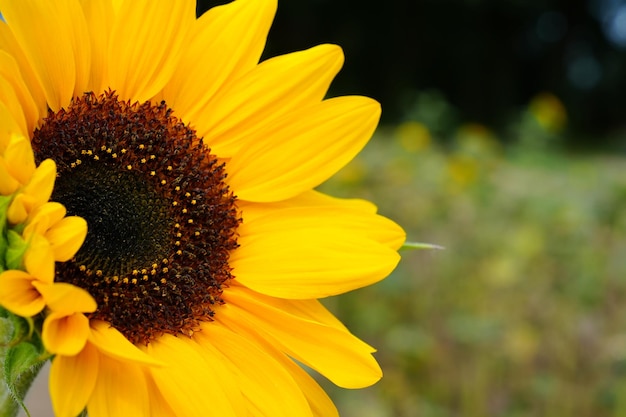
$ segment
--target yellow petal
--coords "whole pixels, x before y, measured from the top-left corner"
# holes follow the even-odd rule
[[[56,163],[51,159],[46,159],[39,164],[32,176],[29,183],[25,186],[23,191],[24,193],[34,197],[36,201],[35,206],[38,206],[48,201],[52,193],[56,176]]]
[[[269,214],[278,209],[305,207],[340,207],[368,212],[369,213],[376,213],[377,207],[372,203],[366,200],[358,199],[346,199],[333,197],[314,190],[310,190],[292,198],[281,201],[269,203],[257,203],[245,201],[239,201],[238,206],[243,213],[243,217],[246,221],[250,221],[264,215]]]
[[[289,373],[285,371],[280,363],[249,340],[233,332],[214,322],[202,325],[202,331],[195,334],[194,336],[201,346],[213,345],[225,358],[226,363],[236,378],[238,386],[251,408],[259,415],[276,417],[307,416],[311,415],[308,403],[302,392]],[[271,375],[271,378],[265,378],[264,375]]]
[[[24,230],[24,236],[27,237],[34,233],[45,235],[50,228],[64,217],[66,213],[66,209],[61,203],[55,202],[47,202],[32,211],[28,224]]]
[[[150,397],[147,386],[146,375],[139,365],[120,361],[102,354],[99,361],[98,372],[95,386],[88,401],[87,408],[89,417],[111,417],[115,416],[150,417]]]
[[[33,122],[37,123],[40,118],[46,115],[48,109],[43,88],[34,68],[31,65],[26,55],[19,45],[13,33],[9,27],[5,22],[0,21],[0,49],[11,55],[19,67],[20,72],[24,80],[26,86],[35,104],[37,115]],[[27,132],[21,132],[24,134],[32,133],[32,129]]]
[[[14,121],[19,125],[20,131],[27,131],[27,126],[24,111],[19,100],[16,92],[11,82],[0,73],[0,100],[6,105],[8,110],[10,111]]]
[[[395,250],[400,249],[406,238],[406,232],[398,225],[389,219],[379,215],[375,215],[377,207],[368,201],[357,199],[339,199],[314,191],[309,191],[290,199],[278,202],[264,203],[240,202],[239,207],[242,212],[244,223],[252,221],[266,215],[276,215],[276,210],[297,209],[301,212],[306,209],[312,213],[325,214],[335,217],[332,211],[337,210],[338,216],[351,217],[355,227],[359,228],[365,235],[378,241]],[[291,212],[282,211],[286,216]]]
[[[102,353],[114,359],[124,362],[153,366],[163,366],[164,362],[161,361],[146,354],[136,347],[117,330],[105,322],[97,320],[90,320],[91,332],[88,340]]]
[[[232,253],[230,263],[238,282],[261,293],[284,298],[300,299],[317,298],[339,294],[377,282],[387,276],[399,262],[399,255],[383,241],[394,232],[395,228],[388,229],[392,223],[383,217],[360,211],[331,208],[303,208],[279,210],[249,222],[244,221],[239,228],[239,248]]]
[[[67,316],[63,313],[51,312],[44,321],[42,332],[42,340],[47,351],[51,353],[67,356],[73,356],[82,351],[86,344],[89,332],[89,321],[85,315],[81,313],[74,313]]]
[[[342,322],[338,319],[325,307],[317,299],[301,300],[294,300],[274,298],[271,303],[276,307],[289,313],[307,320],[317,321],[326,325],[336,327],[342,330],[348,330]]]
[[[363,97],[340,97],[327,100],[315,105],[295,111],[269,126],[259,129],[254,135],[255,139],[233,157],[227,167],[229,175],[227,181],[239,199],[260,202],[278,201],[293,197],[317,186],[349,162],[365,145],[374,131],[380,115],[380,105],[373,100]]]
[[[15,196],[11,202],[7,211],[7,219],[9,223],[15,225],[23,223],[27,220],[29,214],[32,210],[35,205],[35,200],[31,195],[20,193]]]
[[[245,414],[243,407],[243,402],[235,380],[229,369],[225,366],[222,356],[212,350],[211,346],[205,346],[201,355],[195,341],[189,338],[177,337],[166,334],[147,345],[144,349],[150,356],[172,365],[169,366],[149,369],[156,384],[171,407],[179,416],[201,416],[206,415],[208,410],[214,415],[224,417],[236,417]]]
[[[19,126],[19,125],[14,119],[11,113],[6,104],[0,101],[0,154],[3,154],[10,142],[12,137],[16,134],[24,135],[29,133],[27,132],[23,132]],[[6,161],[7,165],[10,162]]]
[[[258,340],[259,344],[276,360],[280,363],[282,368],[289,372],[305,396],[309,404],[312,414],[317,417],[339,417],[338,412],[334,404],[327,394],[311,376],[291,359],[266,340]]]
[[[186,122],[202,119],[205,113],[204,109],[210,99],[225,82],[235,79],[256,66],[262,53],[270,26],[276,10],[276,0],[239,0],[228,4],[212,8],[195,22],[191,39],[172,78],[164,90],[164,97],[168,104],[176,110],[176,114]]]
[[[91,45],[91,75],[87,89],[87,91],[102,92],[108,87],[106,77],[108,70],[109,64],[116,65],[107,61],[107,55],[109,40],[109,34],[115,18],[113,7],[110,0],[80,0],[89,30],[89,37]]]
[[[56,417],[76,417],[85,407],[95,385],[98,374],[99,358],[99,354],[93,346],[87,343],[82,351],[75,356],[66,356],[58,355],[53,359],[50,371],[49,380],[49,389],[54,413]]]
[[[36,168],[33,151],[29,139],[21,135],[13,135],[4,153],[4,158],[7,163],[10,174],[22,184],[27,184],[33,175]]]
[[[172,410],[172,409],[165,399],[163,394],[160,391],[153,378],[151,374],[146,376],[146,380],[148,385],[148,389],[150,393],[150,402],[151,410],[150,417],[176,417],[180,415]]]
[[[301,388],[307,399],[313,415],[317,417],[339,417],[338,411],[334,404],[327,394],[311,376],[299,366],[293,362],[290,358],[284,356],[284,360],[281,362],[284,368],[289,371],[294,379]]]
[[[89,31],[83,10],[79,0],[55,0],[58,11],[58,16],[66,26],[63,26],[68,33],[74,56],[74,63],[76,70],[76,79],[74,89],[74,96],[80,96],[89,90],[90,72],[92,63],[91,56],[91,47]]]
[[[276,123],[286,114],[318,102],[324,97],[332,80],[343,64],[343,52],[337,45],[320,45],[310,49],[276,57],[263,62],[256,68],[238,79],[227,88],[222,89],[207,105],[202,116],[192,121],[199,135],[204,137],[208,146],[220,157],[230,157],[236,150],[250,142],[255,143],[259,141],[264,143],[269,139],[264,136],[255,134],[259,130],[264,131],[263,127],[273,131]]]
[[[47,232],[45,236],[51,244],[54,255],[56,261],[61,262],[65,262],[71,259],[79,249],[84,241],[87,233],[87,223],[83,218],[75,216],[69,216],[60,221]]]
[[[8,196],[14,193],[18,188],[20,184],[9,172],[9,169],[4,159],[5,158],[0,157],[0,195]]]
[[[239,286],[230,288],[223,293],[226,304],[216,316],[216,320],[237,331],[246,333],[257,339],[265,339],[285,353],[319,372],[336,384],[345,388],[360,388],[371,385],[381,378],[382,371],[371,354],[371,347],[348,332],[333,326],[328,326],[318,322],[301,318],[273,306],[271,297],[265,297]]]
[[[117,91],[121,99],[143,102],[159,93],[172,76],[188,40],[187,35],[195,21],[195,0],[182,0],[163,2],[157,8],[152,0],[133,0],[122,3],[113,26],[108,47],[108,62],[116,64],[108,67],[110,87]]]
[[[42,311],[45,305],[44,299],[39,292],[32,284],[37,279],[26,272],[15,270],[8,270],[0,274],[0,305],[15,314],[24,317],[31,317]]]
[[[39,111],[34,99],[22,76],[18,65],[14,57],[4,51],[0,50],[0,75],[8,80],[14,89],[18,99],[26,121],[26,132],[32,132],[36,126],[39,119]]]
[[[53,253],[48,240],[39,235],[35,234],[29,237],[29,245],[24,257],[24,263],[26,271],[33,276],[37,277],[37,279],[45,283],[52,283],[54,279],[54,266],[55,266]]]
[[[39,290],[43,296],[48,307],[53,311],[62,315],[72,314],[78,312],[90,313],[95,311],[97,307],[96,303],[92,296],[85,290],[81,288],[68,283],[56,282],[51,285],[44,285],[34,284]]]
[[[88,60],[76,60],[75,49],[79,47],[79,39],[84,32],[85,25],[80,8],[76,0],[60,0],[52,2],[40,1],[24,1],[0,0],[0,8],[16,40],[34,71],[43,88],[48,105],[54,112],[69,103],[77,83],[85,79],[85,70],[84,66]],[[88,56],[89,50],[80,52]]]

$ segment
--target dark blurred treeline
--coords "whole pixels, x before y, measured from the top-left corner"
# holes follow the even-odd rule
[[[346,64],[333,85],[332,95],[357,93],[372,96],[383,103],[385,122],[401,122],[417,91],[438,89],[457,110],[463,120],[483,123],[496,128],[503,126],[535,95],[545,91],[553,93],[562,100],[569,114],[569,128],[575,138],[590,146],[601,146],[604,139],[626,130],[626,0],[390,0],[385,2],[361,0],[279,0],[279,9],[270,36],[266,53],[268,57],[328,42],[341,44],[346,54]],[[198,0],[199,13],[217,4],[229,2],[216,0]]]

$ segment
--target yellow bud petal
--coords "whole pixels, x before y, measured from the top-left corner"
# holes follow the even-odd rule
[[[51,285],[39,283],[33,284],[42,294],[49,309],[55,312],[66,315],[72,314],[76,312],[92,312],[96,310],[97,306],[95,301],[91,295],[83,289],[68,283],[56,282]]]
[[[29,239],[29,246],[24,256],[24,264],[27,272],[41,281],[45,283],[52,283],[54,279],[54,270],[55,266],[54,255],[50,244],[47,239],[37,234],[33,234]]]
[[[35,233],[42,235],[46,234],[50,228],[63,219],[66,213],[65,207],[61,204],[57,202],[48,202],[34,209],[30,216],[30,219],[27,226],[24,230],[24,236],[27,237]]]
[[[56,165],[54,161],[49,159],[43,161],[35,171],[31,178],[29,183],[24,187],[24,193],[33,197],[36,202],[35,207],[43,204],[49,200],[53,189],[56,176]]]
[[[35,165],[34,156],[29,139],[21,135],[13,134],[7,147],[4,153],[4,157],[10,174],[22,184],[24,185],[28,183],[33,175],[36,167]]]
[[[45,305],[44,299],[37,289],[33,284],[37,279],[26,272],[17,270],[9,270],[0,274],[0,304],[8,310],[17,315],[24,317],[31,317],[42,311]]]
[[[84,241],[87,233],[87,223],[83,218],[76,216],[70,216],[64,218],[56,224],[47,232],[45,236],[51,244],[54,255],[56,261],[65,262],[72,258],[76,253]]]
[[[9,206],[7,210],[7,220],[12,224],[20,224],[25,222],[34,204],[33,197],[23,194],[18,194],[13,200]]]
[[[85,315],[81,313],[74,313],[69,315],[65,315],[61,313],[53,312],[46,317],[43,325],[42,334],[42,340],[47,350],[54,354],[69,356],[73,356],[79,353],[85,346],[90,331],[89,326],[89,321]]]
[[[10,173],[6,163],[2,157],[0,157],[0,195],[10,195],[14,193],[18,189],[19,185],[18,181],[12,177]]]

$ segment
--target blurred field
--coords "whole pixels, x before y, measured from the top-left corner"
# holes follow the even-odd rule
[[[381,129],[365,151],[322,189],[335,195],[366,198],[375,201],[382,212],[407,228],[409,240],[445,245],[442,251],[404,252],[402,264],[390,278],[374,286],[326,301],[356,334],[379,349],[378,357],[386,375],[377,386],[363,391],[342,391],[329,387],[344,416],[375,417],[501,417],[597,417],[626,415],[626,245],[626,158],[607,155],[569,156],[558,150],[565,139],[562,132],[567,117],[557,99],[546,94],[533,101],[512,124],[509,144],[505,147],[485,126],[459,125],[441,129],[446,110],[431,118],[420,112],[399,127]]]

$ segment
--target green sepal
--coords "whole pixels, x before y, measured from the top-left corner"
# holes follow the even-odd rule
[[[15,417],[22,408],[29,417],[30,415],[24,404],[24,399],[28,390],[45,362],[49,356],[46,352],[38,336],[33,334],[33,320],[24,318],[12,314],[4,309],[0,308],[0,339],[2,343],[0,347],[0,417]]]
[[[8,230],[7,234],[7,238],[8,246],[6,249],[5,260],[6,269],[22,269],[22,261],[25,253],[28,248],[28,243],[24,240],[20,234],[13,230]]]
[[[405,242],[401,248],[399,249],[402,250],[430,250],[435,249],[440,250],[445,249],[444,247],[439,245],[426,243],[416,242]]]
[[[7,219],[7,214],[8,208],[12,199],[12,196],[0,196],[0,273],[6,269],[5,260],[5,255],[8,245],[6,234],[8,226]]]

